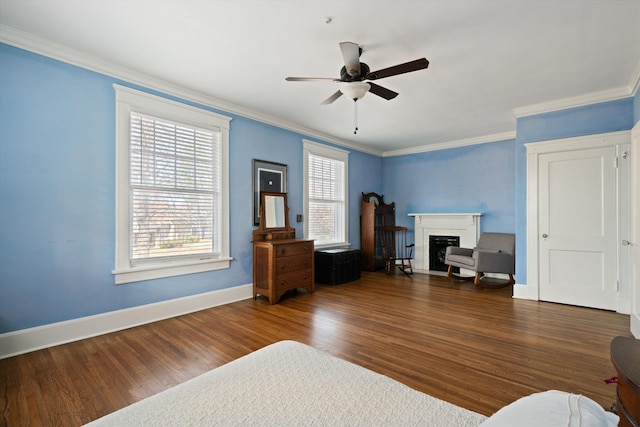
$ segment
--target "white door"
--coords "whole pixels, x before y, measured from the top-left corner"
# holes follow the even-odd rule
[[[617,240],[616,147],[605,147],[541,154],[539,160],[538,236],[540,285],[539,294],[541,300],[612,310],[617,309]]]

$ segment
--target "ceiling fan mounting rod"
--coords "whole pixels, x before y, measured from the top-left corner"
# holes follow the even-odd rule
[[[357,134],[358,128],[358,115],[357,117],[358,106],[357,99],[354,99],[354,135]]]

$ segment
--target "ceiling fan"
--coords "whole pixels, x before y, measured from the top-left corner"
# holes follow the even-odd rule
[[[368,91],[385,99],[390,100],[396,97],[398,93],[386,88],[371,82],[371,81],[428,68],[429,62],[427,59],[423,58],[371,72],[367,64],[360,62],[360,56],[362,52],[362,48],[357,44],[352,42],[340,42],[340,47],[345,65],[340,69],[340,79],[328,78],[298,77],[287,77],[286,81],[323,81],[342,82],[343,84],[339,90],[321,103],[324,105],[331,104],[343,94],[349,98],[355,101],[362,98]]]

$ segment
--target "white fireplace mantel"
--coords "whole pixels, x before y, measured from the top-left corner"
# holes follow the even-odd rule
[[[414,262],[415,270],[425,272],[429,270],[429,235],[460,236],[460,247],[474,248],[480,235],[480,221],[481,213],[411,213],[407,215],[414,217],[415,223],[415,260]]]

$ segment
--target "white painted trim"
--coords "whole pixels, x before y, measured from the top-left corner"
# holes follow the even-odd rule
[[[640,87],[640,59],[639,59],[633,72],[632,75],[629,85],[631,96],[633,96],[637,91]]]
[[[527,277],[527,284],[526,295],[527,299],[539,300],[539,273],[538,268],[539,264],[538,253],[538,237],[539,233],[538,214],[538,179],[539,155],[529,153],[529,147],[525,145],[527,149],[526,162],[527,166],[526,171],[526,245],[527,251],[526,255]]]
[[[546,113],[606,102],[627,98],[632,96],[629,88],[624,87],[610,90],[597,92],[579,96],[557,100],[533,105],[516,108],[513,111],[515,117],[518,118]]]
[[[617,313],[624,314],[630,314],[631,312],[631,298],[627,296],[621,296],[619,293],[617,303]]]
[[[516,299],[534,300],[538,301],[538,287],[533,285],[523,284],[515,284],[513,287],[513,298]]]
[[[539,280],[538,269],[539,265],[538,242],[539,231],[538,222],[538,199],[539,195],[538,178],[539,154],[603,147],[615,146],[630,143],[631,131],[614,132],[551,140],[525,144],[527,152],[527,212],[527,287],[525,291],[526,299],[532,299],[539,300]],[[618,304],[618,311],[625,308]],[[522,291],[518,291],[518,295],[522,295]],[[514,286],[514,298],[516,291]],[[619,304],[621,301],[618,297]]]
[[[49,347],[121,330],[226,304],[251,298],[253,290],[253,284],[248,284],[235,287],[139,306],[41,326],[7,333],[0,334],[0,360],[5,358]]]
[[[522,107],[514,108],[513,113],[516,118],[546,113],[605,102],[632,97],[636,92],[640,84],[640,58],[633,71],[627,86],[592,93],[580,96],[561,99]]]
[[[599,134],[587,135],[575,137],[550,140],[524,144],[527,150],[527,155],[532,154],[534,155],[546,153],[551,153],[584,149],[615,146],[621,144],[629,143],[630,139],[630,130]]]
[[[631,178],[630,193],[631,195],[630,208],[631,227],[629,240],[632,244],[630,248],[631,253],[630,278],[631,308],[630,306],[630,330],[635,337],[640,339],[640,121],[631,129],[631,146],[630,150],[631,158],[630,172]]]
[[[389,157],[413,154],[447,149],[496,142],[508,140],[516,138],[516,131],[510,131],[501,133],[477,137],[431,144],[419,147],[389,151],[382,153],[383,157]]]
[[[592,93],[580,96],[567,98],[558,100],[526,106],[515,108],[513,111],[516,118],[546,113],[605,102],[626,98],[634,96],[640,85],[640,58],[633,71],[627,86]]]
[[[325,133],[274,117],[248,109],[248,108],[188,89],[124,67],[118,66],[81,51],[64,46],[15,29],[5,25],[0,25],[0,42],[41,55],[134,84],[175,96],[196,103],[288,130],[342,146],[348,147],[366,153],[381,156],[384,152],[366,146],[362,146],[345,140],[339,139]]]
[[[630,328],[632,335],[636,338],[640,339],[640,317],[637,313],[633,313],[631,316],[630,323]]]

